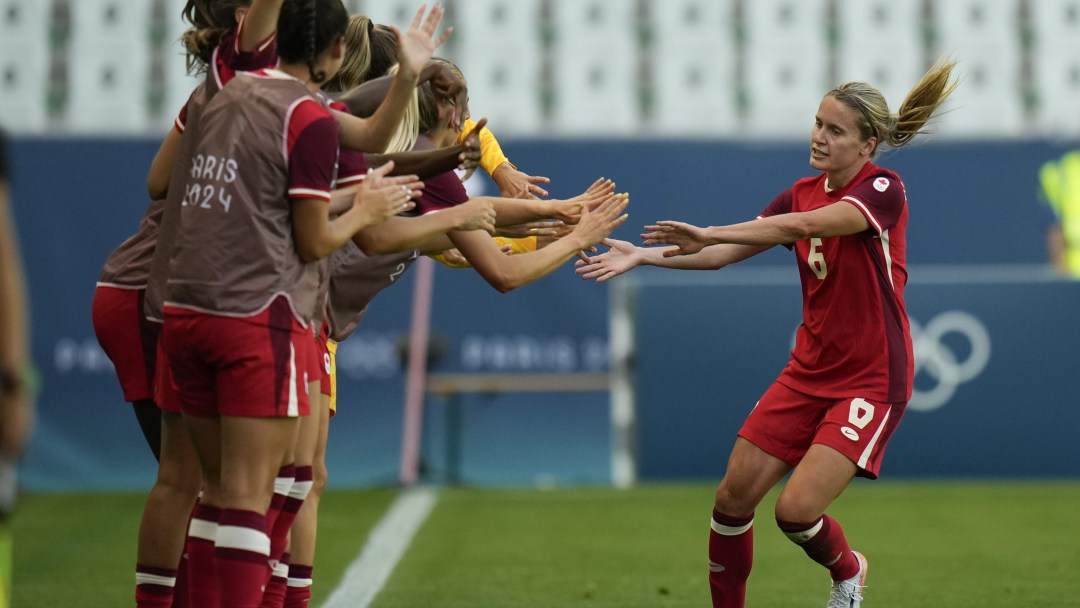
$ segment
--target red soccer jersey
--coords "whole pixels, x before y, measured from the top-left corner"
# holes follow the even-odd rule
[[[335,187],[342,188],[353,185],[362,181],[366,178],[368,168],[363,152],[346,148],[339,149],[337,176]],[[348,108],[344,103],[335,100],[329,102],[329,108],[348,113]]]
[[[906,279],[906,230],[908,218],[905,188],[895,173],[869,163],[843,189],[826,191],[826,174],[797,181],[792,188],[779,195],[763,212],[760,217],[813,210],[841,201],[851,203],[863,213],[871,227],[863,233],[847,236],[805,239],[794,243],[803,293],[803,322],[798,328],[795,348],[778,381],[808,395],[833,398],[858,397],[901,404],[909,401],[913,383],[913,350],[903,296]]]
[[[430,212],[450,208],[468,202],[469,197],[465,188],[457,174],[453,171],[448,171],[424,180],[424,188],[421,195],[416,201],[416,206],[412,212],[413,215],[423,215]],[[413,149],[418,151],[434,149],[434,146],[426,136],[421,135]]]
[[[222,88],[240,71],[252,71],[274,67],[276,61],[276,31],[263,40],[252,51],[244,51],[239,48],[240,33],[243,29],[244,23],[242,18],[240,23],[224,37],[212,54],[212,59],[208,68],[208,78],[212,78],[218,91]],[[183,133],[186,127],[188,106],[186,102],[174,122],[174,126],[178,132]]]

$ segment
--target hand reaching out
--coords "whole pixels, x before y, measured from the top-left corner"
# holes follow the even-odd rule
[[[463,140],[465,150],[460,157],[462,164],[458,167],[466,171],[459,181],[464,182],[468,180],[479,166],[482,155],[480,135],[481,130],[487,125],[487,118],[481,118],[473,129],[467,134]]]
[[[588,249],[608,236],[611,232],[625,221],[628,217],[623,211],[628,203],[627,197],[622,195],[609,195],[592,210],[586,209],[571,235],[580,239],[579,249],[583,250]]]
[[[482,230],[490,234],[495,234],[496,211],[491,200],[482,198],[471,198],[470,200],[453,208],[453,213],[459,214],[456,230],[468,231],[475,230]]]
[[[639,265],[641,260],[636,247],[629,242],[608,238],[600,242],[609,248],[606,252],[592,256],[584,256],[575,262],[576,272],[582,279],[587,280],[595,279],[598,283],[603,282],[628,271]]]
[[[393,170],[394,162],[390,161],[376,168],[370,169],[367,176],[358,188],[353,200],[354,208],[359,207],[367,218],[365,225],[374,225],[385,221],[392,216],[411,210],[415,207],[414,199],[421,194],[423,184],[416,175],[387,176]]]
[[[438,47],[446,41],[452,32],[452,28],[447,28],[438,38],[434,38],[444,13],[444,8],[439,4],[434,5],[425,18],[426,4],[419,8],[409,28],[403,35],[396,26],[391,25],[398,39],[398,61],[400,65],[399,72],[407,74],[413,78],[418,78],[420,73],[431,58]]]
[[[496,228],[496,236],[511,238],[544,237],[550,237],[557,238],[562,235],[569,233],[569,231],[563,222],[556,220],[539,220],[539,221],[500,227]]]
[[[646,233],[641,234],[645,246],[658,245],[673,245],[678,249],[666,250],[663,254],[665,258],[679,255],[689,255],[699,252],[709,243],[704,229],[687,223],[674,221],[661,221],[654,225],[645,226]]]
[[[504,162],[495,169],[491,176],[493,180],[499,188],[501,196],[505,198],[535,199],[548,197],[548,192],[538,184],[550,184],[550,179],[546,177],[529,175],[517,169],[508,162]]]

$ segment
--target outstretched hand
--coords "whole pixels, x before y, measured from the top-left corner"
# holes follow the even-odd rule
[[[393,170],[394,162],[390,161],[369,171],[368,175],[359,187],[354,198],[354,206],[359,206],[367,217],[366,225],[374,225],[382,222],[393,216],[415,208],[414,198],[420,196],[423,184],[416,175],[392,176],[387,175]]]
[[[580,238],[582,243],[579,249],[588,249],[605,238],[628,218],[628,215],[623,213],[628,203],[628,197],[624,195],[617,195],[611,194],[592,209],[586,208],[571,234]]]
[[[596,282],[601,283],[632,269],[640,264],[641,258],[635,246],[629,242],[608,238],[599,243],[608,247],[608,251],[592,256],[581,255],[579,260],[575,262],[575,272],[584,280],[596,279]]]
[[[508,162],[504,162],[495,168],[491,176],[499,189],[501,196],[505,198],[530,199],[546,198],[549,192],[539,185],[550,183],[550,178],[541,176],[533,176],[520,171]]]
[[[474,128],[464,137],[462,142],[465,148],[459,158],[462,162],[459,168],[464,169],[465,173],[461,176],[460,181],[465,182],[471,177],[480,163],[482,155],[480,135],[481,131],[487,124],[487,118],[481,118],[477,122]]]
[[[648,246],[657,245],[672,245],[677,248],[663,251],[664,258],[680,255],[689,255],[699,252],[708,244],[704,229],[687,223],[674,221],[660,221],[653,225],[645,226],[646,233],[641,234],[644,245]]]
[[[409,28],[403,35],[396,26],[390,26],[398,37],[398,61],[400,65],[399,72],[405,72],[414,78],[418,78],[420,73],[434,54],[435,50],[449,38],[453,28],[449,27],[444,30],[442,34],[435,38],[438,27],[444,14],[444,8],[439,4],[435,4],[425,17],[427,5],[423,4],[418,10]]]

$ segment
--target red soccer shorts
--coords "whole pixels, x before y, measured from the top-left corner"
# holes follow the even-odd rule
[[[291,313],[286,300],[278,299],[262,312],[250,317],[227,317],[166,306],[163,340],[178,397],[184,414],[198,416],[291,417],[308,415],[309,409],[305,379],[305,354],[313,349],[312,331],[303,328]]]
[[[328,336],[329,328],[325,321],[321,326],[315,341],[316,349],[316,356],[319,370],[320,390],[321,394],[329,396],[333,395],[331,376],[331,356],[328,349]]]
[[[181,415],[182,409],[173,379],[168,355],[165,350],[163,340],[159,340],[158,346],[154,380],[155,401],[161,410]]]
[[[891,404],[860,398],[825,398],[809,396],[774,381],[747,418],[738,434],[766,452],[796,467],[812,444],[821,444],[833,448],[851,460],[859,468],[856,475],[876,479],[887,443],[901,420],[906,404]]]
[[[114,365],[126,402],[133,402],[153,398],[153,377],[160,325],[147,320],[142,312],[145,289],[128,289],[99,285],[95,290],[92,305],[92,321],[95,333],[100,345]]]

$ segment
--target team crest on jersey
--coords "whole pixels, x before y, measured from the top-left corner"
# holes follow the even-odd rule
[[[873,181],[873,186],[877,191],[881,192],[885,192],[889,186],[890,182],[887,178],[883,177],[878,177]]]

